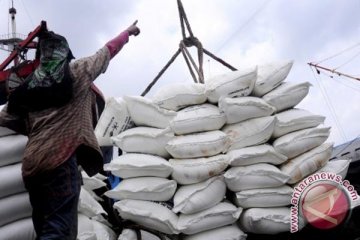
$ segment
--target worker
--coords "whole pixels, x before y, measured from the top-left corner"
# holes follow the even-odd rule
[[[93,129],[92,107],[95,103],[96,96],[91,86],[96,78],[107,69],[109,62],[122,48],[128,41],[130,36],[137,36],[140,32],[136,20],[135,22],[91,56],[69,62],[67,70],[59,66],[51,77],[65,76],[71,78],[72,82],[71,91],[71,98],[67,103],[54,107],[48,106],[44,109],[38,109],[34,106],[14,110],[9,112],[9,106],[12,100],[10,92],[8,103],[0,113],[0,126],[7,127],[15,131],[28,136],[28,142],[24,152],[22,166],[22,175],[25,186],[28,191],[33,211],[32,217],[37,239],[68,239],[75,240],[77,236],[77,212],[81,181],[81,176],[78,169],[79,164],[91,176],[103,169],[103,159]],[[44,53],[51,45],[41,47],[41,38],[39,38],[40,52],[40,67],[50,67],[43,61],[62,56],[60,52],[55,50]],[[62,46],[68,46],[66,40],[62,42]],[[66,57],[72,56],[71,50]]]

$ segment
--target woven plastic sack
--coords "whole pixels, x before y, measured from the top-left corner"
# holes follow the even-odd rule
[[[171,110],[177,111],[188,106],[201,104],[206,102],[207,98],[205,90],[205,85],[197,83],[173,83],[175,84],[170,84],[162,87],[153,95],[152,99],[154,103],[163,108]]]
[[[254,88],[252,94],[253,95],[258,97],[262,97],[262,96],[276,88],[278,86],[285,80],[289,73],[292,67],[293,63],[293,61],[284,61],[282,62],[274,62],[266,64],[258,65],[257,72],[257,77]]]
[[[220,110],[224,112],[226,116],[226,123],[229,124],[237,123],[243,121],[254,118],[270,116],[276,109],[267,103],[263,99],[256,97],[239,97],[237,98],[221,98],[219,101],[219,106]]]
[[[221,97],[236,97],[249,96],[253,89],[256,80],[257,72],[257,68],[255,67],[234,71],[223,74],[218,75],[205,80],[206,89],[206,93],[208,97],[208,101],[212,103],[217,103]]]

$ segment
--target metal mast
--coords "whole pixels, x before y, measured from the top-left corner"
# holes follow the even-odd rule
[[[17,12],[15,7],[14,6],[13,0],[10,8],[9,9],[9,13],[11,20],[11,33],[5,34],[0,36],[0,49],[11,52],[18,46],[19,42],[23,41],[24,35],[20,34],[16,32],[16,14]],[[15,59],[15,65],[19,62],[17,61],[19,60]]]

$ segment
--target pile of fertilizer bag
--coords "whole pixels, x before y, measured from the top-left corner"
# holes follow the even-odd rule
[[[27,141],[27,137],[17,134],[6,128],[0,127],[0,221],[0,239],[5,240],[34,240],[36,236],[31,218],[32,210],[29,199],[29,196],[23,184],[21,172],[21,165],[22,157]],[[107,184],[103,181],[107,178],[99,174],[92,177],[87,176],[85,172],[82,172],[83,184],[81,189],[78,210],[78,240],[104,240],[117,239],[116,233],[112,229],[112,225],[107,220],[108,213],[105,211],[100,203],[105,200],[98,197],[93,191],[103,187]]]
[[[333,144],[327,142],[331,128],[323,126],[325,117],[294,107],[307,96],[311,84],[307,82],[295,83],[285,81],[292,66],[292,61],[268,64],[226,73],[205,80],[205,84],[189,83],[181,83],[168,85],[161,88],[151,97],[129,96],[109,99],[95,131],[100,145],[107,146],[112,145],[121,149],[124,153],[105,165],[105,170],[122,179],[118,185],[104,194],[108,197],[115,200],[114,209],[124,221],[124,229],[117,240],[136,240],[140,235],[144,240],[163,239],[210,240],[231,239],[235,240],[246,239],[247,234],[276,234],[290,231],[290,210],[293,188],[306,177],[318,171],[332,171],[345,177],[350,160],[329,161],[332,153]],[[300,230],[306,223],[300,220]]]
[[[82,171],[84,183],[80,194],[78,240],[160,240],[164,239],[207,240],[241,240],[252,234],[276,234],[290,231],[290,210],[293,187],[309,175],[318,171],[331,171],[345,177],[349,164],[348,160],[328,161],[332,152],[332,143],[326,143],[331,128],[322,126],[325,117],[294,107],[308,95],[310,86],[309,82],[295,83],[285,81],[292,66],[292,62],[268,64],[226,73],[205,80],[205,84],[187,83],[172,84],[162,87],[151,97],[127,96],[109,99],[94,131],[101,146],[114,146],[120,148],[123,153],[104,166],[105,170],[122,179],[113,189],[109,189],[102,195],[96,194],[97,190],[105,187],[107,180],[105,176],[99,174],[90,178]],[[31,206],[21,178],[21,158],[27,139],[4,128],[0,128],[0,235],[3,240],[34,240],[35,236],[31,220]],[[113,210],[119,217],[118,226],[109,221],[109,212],[102,207],[105,198],[114,200]]]

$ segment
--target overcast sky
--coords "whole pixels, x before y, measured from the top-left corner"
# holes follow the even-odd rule
[[[325,125],[332,127],[330,141],[334,141],[336,145],[353,139],[360,136],[360,82],[350,79],[327,73],[316,74],[306,63],[311,62],[319,62],[323,66],[358,77],[360,77],[360,55],[360,23],[358,16],[360,9],[360,0],[254,0],[250,1],[240,0],[182,0],[194,34],[202,43],[205,48],[239,69],[246,66],[281,60],[294,60],[294,65],[286,81],[293,82],[309,81],[313,85],[308,96],[296,107],[303,108],[326,117]],[[112,61],[106,73],[97,79],[96,83],[102,90],[106,96],[140,95],[176,51],[182,36],[180,27],[176,0],[135,0],[131,1],[117,0],[79,0],[75,1],[13,0],[17,11],[16,20],[18,33],[27,34],[44,20],[47,22],[48,28],[67,37],[75,57],[80,58],[91,54],[137,19],[141,32],[140,36],[131,39],[121,52]],[[192,78],[182,57],[181,55],[147,95],[151,96],[161,86],[174,82],[191,82]],[[10,32],[8,11],[10,0],[0,0],[0,34]],[[229,70],[206,56],[204,60],[204,79]]]

